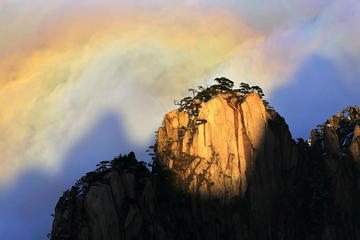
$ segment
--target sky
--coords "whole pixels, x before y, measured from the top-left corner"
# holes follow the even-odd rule
[[[51,228],[51,214],[59,196],[86,172],[92,170],[99,161],[112,158],[121,153],[136,152],[140,159],[147,159],[144,150],[153,143],[154,132],[160,126],[163,115],[174,107],[173,101],[187,95],[187,89],[211,84],[215,77],[224,76],[238,83],[243,82],[261,86],[265,91],[268,100],[286,120],[294,138],[308,136],[311,129],[347,106],[359,104],[360,76],[360,27],[360,0],[270,0],[266,1],[254,0],[174,0],[170,1],[160,0],[84,0],[75,2],[68,0],[0,0],[0,227],[0,239],[45,239]]]

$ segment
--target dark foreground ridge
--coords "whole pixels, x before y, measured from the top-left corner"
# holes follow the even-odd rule
[[[224,240],[228,239],[261,240],[355,240],[360,238],[360,108],[350,107],[335,115],[312,131],[310,139],[294,141],[283,118],[262,99],[263,93],[259,87],[242,84],[239,89],[233,89],[234,85],[229,79],[217,78],[217,84],[207,88],[191,89],[194,95],[177,102],[180,108],[165,115],[163,123],[158,132],[151,166],[136,160],[134,153],[117,157],[111,161],[101,161],[96,170],[85,175],[69,190],[65,192],[56,205],[52,233],[48,236],[54,240],[149,240],[176,240],[195,239]]]

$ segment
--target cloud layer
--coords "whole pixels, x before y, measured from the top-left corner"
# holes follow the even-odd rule
[[[163,113],[171,109],[173,100],[182,97],[188,88],[209,83],[212,78],[219,76],[228,77],[238,82],[244,81],[261,85],[271,95],[273,90],[295,80],[293,76],[308,57],[315,54],[328,58],[336,64],[346,84],[358,83],[359,71],[353,68],[360,62],[360,31],[357,25],[360,20],[360,4],[358,0],[331,1],[317,0],[304,2],[299,0],[289,2],[276,0],[266,2],[254,1],[174,1],[170,2],[159,0],[130,2],[109,0],[102,1],[88,0],[77,3],[67,0],[44,1],[9,0],[0,2],[0,101],[0,147],[2,151],[0,158],[0,183],[7,183],[21,172],[34,167],[56,171],[61,165],[62,160],[74,143],[106,112],[115,112],[122,119],[129,138],[134,144],[142,145],[148,142],[161,120]]]

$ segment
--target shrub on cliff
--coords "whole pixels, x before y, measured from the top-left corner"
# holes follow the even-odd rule
[[[234,82],[224,77],[214,78],[216,83],[208,87],[199,86],[198,90],[194,89],[189,89],[190,92],[192,92],[192,97],[189,96],[184,98],[179,101],[174,101],[175,105],[179,105],[179,110],[182,111],[188,112],[191,117],[197,117],[199,113],[199,109],[202,102],[207,102],[215,97],[220,94],[229,94],[233,97],[237,97],[238,102],[242,102],[247,95],[251,93],[256,93],[262,98],[265,96],[262,89],[258,86],[251,86],[246,83],[241,83],[239,88],[234,88]],[[267,109],[272,110],[267,101],[263,100],[264,103]]]

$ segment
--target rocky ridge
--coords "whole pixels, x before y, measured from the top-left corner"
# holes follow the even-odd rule
[[[65,193],[56,206],[51,239],[89,239],[93,240],[108,239],[307,239],[360,239],[359,227],[360,221],[359,200],[360,112],[358,107],[350,107],[331,118],[312,132],[308,143],[303,140],[294,141],[283,118],[263,101],[261,89],[242,84],[240,89],[234,89],[231,81],[221,78],[216,85],[195,93],[193,97],[183,100],[179,108],[165,115],[163,123],[158,132],[153,165],[151,171],[141,162],[136,161],[133,154],[116,158],[112,162],[102,161],[98,169],[79,180],[74,187]]]

